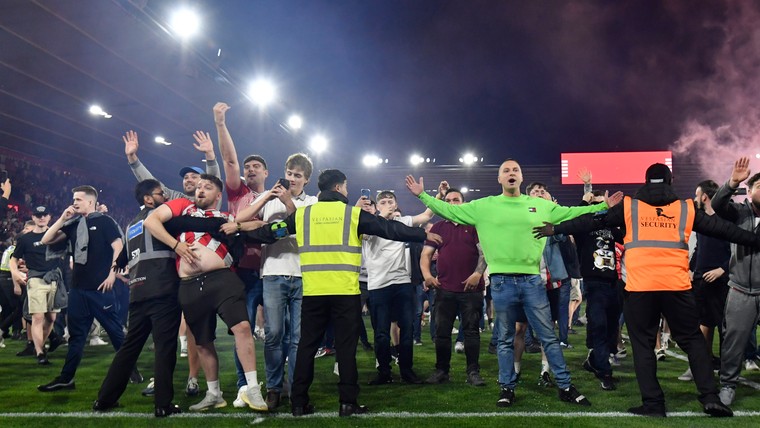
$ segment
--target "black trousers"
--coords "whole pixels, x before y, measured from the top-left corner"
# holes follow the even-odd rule
[[[116,354],[98,393],[98,400],[105,403],[115,403],[124,392],[129,381],[129,377],[146,342],[152,332],[155,345],[154,378],[155,395],[154,400],[156,407],[165,407],[170,405],[174,397],[173,382],[173,375],[176,364],[177,338],[181,316],[181,312],[176,293],[139,302],[129,303],[129,329],[124,342]]]
[[[0,274],[0,304],[2,307],[2,311],[0,314],[0,329],[7,334],[12,326],[15,332],[20,332],[22,328],[22,312],[23,296],[16,296],[14,293],[14,287],[11,275],[9,271],[2,271]],[[25,291],[25,286],[21,289]]]
[[[688,356],[690,366],[699,394],[699,400],[702,404],[719,401],[717,389],[712,370],[712,362],[703,336],[699,328],[698,311],[692,291],[628,292],[625,298],[624,312],[633,351],[634,367],[644,407],[664,409],[664,395],[657,378],[657,363],[654,351],[660,316],[664,315],[670,327],[672,337]]]
[[[436,299],[434,308],[436,323],[435,341],[436,361],[436,368],[448,373],[450,368],[451,354],[451,337],[453,325],[458,313],[461,317],[461,327],[464,333],[464,343],[467,368],[467,373],[479,372],[479,363],[480,341],[479,323],[482,318],[483,296],[481,291],[456,293],[439,289],[436,293]]]
[[[334,324],[336,357],[340,373],[338,386],[340,403],[357,404],[359,390],[356,354],[361,316],[361,299],[358,295],[304,296],[301,309],[301,338],[298,346],[291,397],[292,406],[304,406],[309,403],[308,391],[314,379],[314,357],[323,339],[328,324],[331,320]]]

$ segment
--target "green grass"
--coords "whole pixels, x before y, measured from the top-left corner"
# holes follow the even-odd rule
[[[328,357],[316,360],[315,381],[309,394],[321,417],[297,420],[287,417],[290,407],[286,405],[273,415],[259,415],[231,407],[236,393],[234,367],[231,354],[232,338],[226,335],[220,323],[217,346],[220,358],[222,388],[229,405],[202,419],[216,426],[244,426],[253,423],[268,426],[362,426],[488,426],[519,421],[536,426],[609,426],[613,423],[618,427],[650,425],[666,426],[745,426],[753,424],[756,416],[719,420],[698,416],[679,416],[658,420],[629,417],[612,417],[509,416],[516,413],[536,412],[566,413],[587,411],[592,413],[623,412],[629,407],[641,404],[630,354],[614,372],[620,380],[618,390],[609,392],[602,391],[594,377],[580,367],[586,355],[584,328],[577,328],[579,334],[569,337],[575,349],[564,351],[576,387],[594,403],[591,408],[582,408],[558,401],[556,389],[539,387],[536,382],[540,368],[540,354],[525,354],[522,365],[522,380],[517,390],[517,400],[513,407],[504,410],[494,406],[498,395],[496,356],[486,353],[490,330],[482,336],[481,372],[488,385],[484,388],[475,388],[465,384],[465,359],[463,354],[452,354],[451,382],[443,385],[405,385],[400,383],[372,388],[365,383],[374,376],[374,353],[358,350],[357,356],[361,389],[360,401],[373,411],[391,414],[382,418],[340,420],[336,417],[325,417],[324,413],[337,411],[337,377],[332,373],[334,358]],[[15,357],[24,342],[6,340],[7,347],[0,350],[0,413],[88,413],[113,356],[112,347],[87,347],[76,377],[76,390],[51,393],[38,393],[36,386],[50,381],[60,371],[67,349],[63,347],[51,354],[52,366],[40,367],[32,357]],[[121,417],[62,418],[31,415],[20,417],[2,417],[1,425],[30,427],[75,425],[79,428],[90,426],[175,426],[196,425],[202,420],[177,418],[162,420]],[[676,379],[687,367],[685,362],[669,357],[658,365],[660,380],[665,392],[669,412],[701,412],[693,382],[681,382]],[[152,414],[152,400],[140,395],[151,373],[153,353],[145,349],[138,364],[146,379],[145,384],[129,385],[121,400],[122,412]],[[434,368],[435,356],[428,334],[424,334],[424,345],[415,347],[414,368],[421,377],[429,375]],[[745,386],[739,386],[734,411],[760,411],[759,392]],[[185,397],[183,392],[187,371],[187,359],[179,359],[175,376],[176,402],[184,409],[200,399]],[[264,380],[262,343],[257,341],[259,379]],[[418,413],[450,413],[469,413],[467,417],[414,416]],[[744,377],[760,383],[760,372],[745,373]],[[392,413],[410,412],[393,419]],[[472,413],[489,414],[476,417]],[[214,416],[229,414],[227,418]]]

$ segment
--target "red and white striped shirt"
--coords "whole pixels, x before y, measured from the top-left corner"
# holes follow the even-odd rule
[[[165,203],[171,209],[173,217],[187,215],[195,217],[216,218],[223,218],[229,221],[233,221],[234,217],[230,214],[216,209],[203,210],[199,208],[191,201],[185,198],[180,198],[169,201]],[[224,262],[227,267],[232,265],[233,259],[226,245],[212,237],[209,233],[201,232],[186,231],[180,234],[177,239],[181,242],[185,242],[191,244],[195,242],[215,252]]]

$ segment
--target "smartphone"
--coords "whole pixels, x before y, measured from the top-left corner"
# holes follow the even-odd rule
[[[4,184],[5,182],[8,178],[8,173],[6,170],[2,170],[1,172],[0,170],[0,184]]]
[[[361,197],[368,199],[371,199],[371,190],[369,189],[361,189]]]
[[[283,178],[280,178],[278,181],[280,185],[286,189],[286,190],[289,189],[290,183],[289,181]]]

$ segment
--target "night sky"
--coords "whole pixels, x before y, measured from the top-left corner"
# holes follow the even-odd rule
[[[310,128],[324,132],[336,146],[355,148],[358,162],[363,151],[372,151],[396,164],[406,163],[413,151],[436,158],[438,163],[454,164],[467,149],[485,157],[486,163],[497,164],[507,156],[532,164],[558,163],[561,151],[616,151],[678,149],[675,161],[700,161],[695,152],[705,153],[712,163],[716,154],[728,162],[757,139],[759,113],[756,104],[760,62],[760,10],[757,2],[743,1],[322,1],[205,1],[193,3],[204,13],[204,35],[195,42],[213,57],[218,47],[224,51],[221,67],[240,83],[263,73],[278,83],[284,108],[301,112]],[[158,13],[166,13],[176,2],[150,0],[147,5]]]

